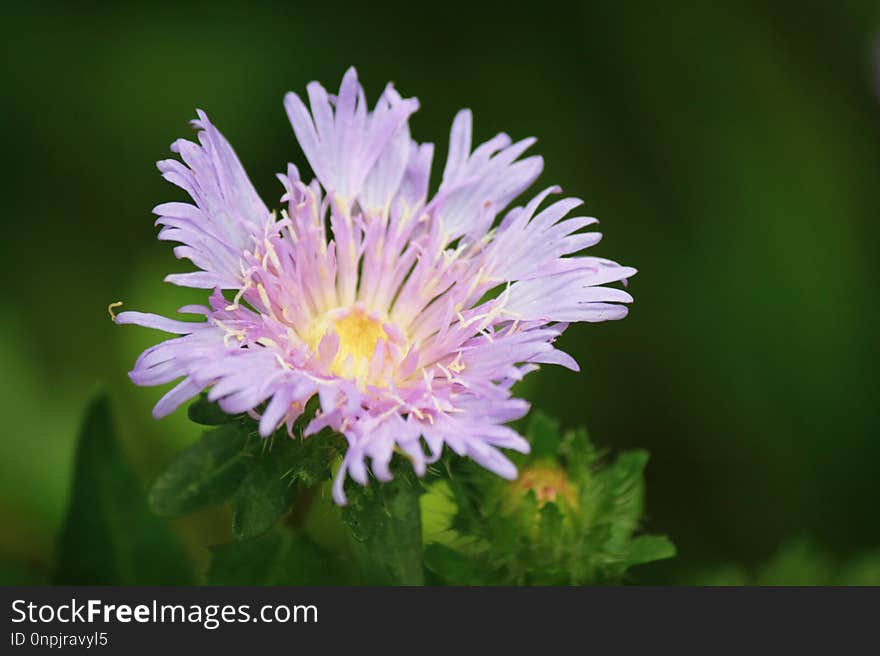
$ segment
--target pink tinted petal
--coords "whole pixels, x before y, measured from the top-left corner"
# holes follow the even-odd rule
[[[159,419],[164,417],[170,414],[182,404],[198,395],[204,387],[188,379],[185,379],[167,393],[158,401],[153,410],[152,414],[154,418]]]
[[[116,315],[115,322],[120,325],[131,324],[161,330],[168,333],[181,334],[189,334],[205,326],[205,322],[185,322],[172,320],[155,314],[132,311],[127,311]]]

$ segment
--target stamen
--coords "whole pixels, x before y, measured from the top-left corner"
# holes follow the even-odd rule
[[[458,351],[456,356],[454,360],[448,365],[448,369],[456,373],[459,373],[465,369],[465,365],[462,361],[462,352]]]
[[[436,362],[436,366],[444,373],[446,377],[450,382],[453,381],[453,376],[451,372],[445,367],[441,364]]]
[[[256,288],[259,294],[260,298],[269,314],[276,319],[272,305],[265,288],[261,283],[258,283]]]
[[[233,300],[232,304],[228,305],[225,309],[227,311],[234,311],[240,308],[240,301],[245,292],[250,289],[252,285],[252,280],[248,276],[244,282],[244,286],[237,292]]]
[[[120,307],[124,304],[121,300],[108,304],[108,313],[111,319],[111,320],[115,321],[117,315],[113,311],[114,308]]]

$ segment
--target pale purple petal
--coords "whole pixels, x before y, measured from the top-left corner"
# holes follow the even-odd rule
[[[399,144],[392,144],[393,137],[403,129],[409,116],[418,109],[418,102],[415,98],[403,99],[389,87],[374,112],[367,114],[363,91],[358,82],[355,68],[349,68],[343,79],[334,112],[330,98],[321,85],[312,82],[308,87],[311,114],[296,93],[288,93],[285,99],[285,107],[297,138],[318,179],[324,188],[350,202],[357,197],[373,167],[389,146],[399,148]],[[380,186],[378,181],[370,192],[372,201],[386,191],[390,195],[395,191],[384,188],[393,184],[393,178]],[[398,166],[396,155],[391,155],[393,162],[385,162],[385,174],[394,177]]]
[[[169,276],[170,281],[180,285],[198,287],[218,286],[229,289],[238,287],[241,283],[240,267],[242,252],[251,247],[254,237],[262,237],[272,222],[271,214],[257,194],[235,153],[227,141],[200,109],[193,124],[198,130],[198,144],[180,139],[172,145],[172,150],[180,155],[183,161],[165,160],[158,162],[158,168],[166,179],[184,189],[192,197],[194,204],[176,202],[159,204],[153,211],[158,215],[157,224],[164,226],[158,235],[160,239],[180,242],[184,246],[174,250],[178,257],[189,259],[205,273]]]

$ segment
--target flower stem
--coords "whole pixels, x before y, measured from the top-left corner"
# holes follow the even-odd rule
[[[303,529],[314,501],[321,485],[309,486],[300,485],[297,491],[296,500],[291,510],[286,519],[286,524],[297,529]]]

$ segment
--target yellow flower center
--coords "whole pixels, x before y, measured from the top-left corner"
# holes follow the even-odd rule
[[[333,326],[340,339],[339,349],[337,358],[344,362],[350,355],[355,361],[364,360],[368,363],[372,357],[379,339],[388,339],[380,322],[368,316],[361,310],[352,310],[348,315],[333,322]]]
[[[317,351],[322,339],[328,332],[335,332],[339,338],[339,345],[335,356],[330,367],[330,374],[376,386],[382,386],[386,384],[381,371],[375,372],[374,377],[370,378],[370,365],[374,355],[378,341],[382,339],[388,342],[388,336],[383,328],[383,322],[378,314],[368,313],[363,307],[356,306],[349,308],[340,308],[326,314],[311,327],[308,342],[313,351]]]

